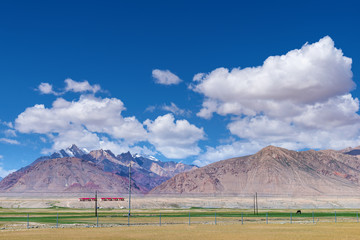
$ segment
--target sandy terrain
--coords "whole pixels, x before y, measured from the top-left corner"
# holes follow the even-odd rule
[[[47,229],[15,230],[1,230],[1,239],[13,240],[16,239],[33,239],[44,240],[51,239],[55,240],[78,239],[138,239],[206,239],[210,240],[215,239],[252,239],[267,240],[298,239],[296,240],[309,239],[325,240],[332,239],[360,239],[360,229],[358,223],[321,223],[317,224],[264,224],[260,225],[256,224],[242,225],[194,225],[190,226],[186,225],[158,226],[138,226],[126,227],[104,228],[81,228],[59,229]]]
[[[131,201],[131,205],[133,209],[152,209],[175,208],[189,208],[193,207],[210,208],[232,208],[249,209],[253,208],[253,196],[228,196],[208,197],[202,196],[198,197],[192,196],[183,197],[175,196],[139,196],[133,195]],[[359,208],[360,204],[360,196],[346,196],[342,197],[338,196],[329,197],[307,196],[299,197],[277,196],[264,196],[258,195],[258,203],[259,209],[301,209],[332,208],[336,209],[345,208]],[[92,208],[95,202],[80,202],[78,197],[70,196],[49,197],[23,196],[0,196],[0,207],[5,208],[43,208],[56,207],[83,208]],[[111,201],[113,202],[98,201],[99,208],[128,208],[128,200],[127,196],[122,195],[126,201]],[[94,197],[86,195],[80,197]]]

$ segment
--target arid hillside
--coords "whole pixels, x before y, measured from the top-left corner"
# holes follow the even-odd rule
[[[194,194],[198,193],[205,194],[219,193],[226,194],[248,194],[257,192],[263,194],[277,194],[300,195],[304,194],[319,195],[333,195],[352,194],[357,193],[360,189],[359,178],[360,180],[360,161],[356,156],[332,150],[317,151],[313,150],[298,152],[272,146],[268,146],[257,153],[253,155],[225,160],[214,163],[201,168],[179,174],[155,188],[150,192],[153,194],[171,194],[175,193],[188,194]]]

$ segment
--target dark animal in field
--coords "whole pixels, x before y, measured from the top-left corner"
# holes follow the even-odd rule
[[[296,214],[301,214],[301,210],[297,210]]]

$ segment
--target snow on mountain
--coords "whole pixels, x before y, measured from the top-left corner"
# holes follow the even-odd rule
[[[139,154],[132,155],[130,152],[122,153],[116,156],[109,150],[93,150],[88,153],[74,144],[69,147],[55,152],[49,156],[42,156],[29,165],[22,168],[3,179],[0,184],[0,191],[41,191],[67,192],[88,191],[92,191],[96,190],[108,192],[117,191],[128,191],[128,182],[129,164],[131,161],[131,176],[134,189],[136,188],[138,193],[145,193],[174,176],[180,172],[191,170],[195,166],[189,165],[179,164],[175,162],[162,162],[151,156],[145,157]]]
[[[49,157],[54,158],[72,157],[80,157],[86,154],[87,154],[87,152],[82,150],[82,149],[79,148],[74,144],[68,147],[69,148],[59,150],[58,152],[55,152]]]
[[[159,160],[153,156],[147,156],[147,158],[153,161],[157,161],[158,163]]]
[[[155,157],[150,155],[141,155],[137,153],[135,153],[134,155],[133,153],[133,158],[139,158],[143,157],[141,158],[146,158],[156,162],[160,161]]]

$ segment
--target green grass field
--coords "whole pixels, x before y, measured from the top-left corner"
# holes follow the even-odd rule
[[[358,209],[342,209],[336,210],[336,224],[335,220],[335,211],[331,209],[305,209],[301,215],[295,215],[296,210],[260,210],[258,215],[254,215],[253,210],[245,209],[204,209],[200,208],[182,209],[147,209],[133,210],[129,220],[127,215],[129,210],[98,209],[99,219],[94,216],[94,209],[53,208],[45,209],[0,209],[0,239],[8,240],[39,239],[65,240],[70,239],[165,239],[204,239],[208,240],[217,239],[248,239],[271,240],[295,239],[299,240],[308,239],[326,240],[331,239],[360,239],[360,224],[358,220]],[[292,222],[289,221],[292,212]],[[98,220],[99,226],[95,227]],[[189,223],[189,212],[190,214],[190,226]],[[130,226],[127,225],[130,220]]]
[[[346,209],[336,210],[336,219],[334,209],[313,209],[304,210],[301,215],[295,215],[296,210],[261,210],[255,216],[253,210],[246,209],[204,209],[200,208],[182,209],[171,209],[167,210],[161,209],[137,210],[132,211],[130,219],[128,219],[128,210],[98,209],[98,219],[94,213],[94,209],[47,208],[49,209],[0,209],[0,227],[5,229],[12,228],[20,228],[35,227],[41,225],[42,227],[69,226],[76,224],[80,226],[93,226],[97,224],[103,227],[107,225],[135,225],[150,225],[183,224],[202,224],[244,224],[257,223],[262,224],[283,223],[301,223],[338,222],[352,222],[356,223],[359,221],[358,209]]]

